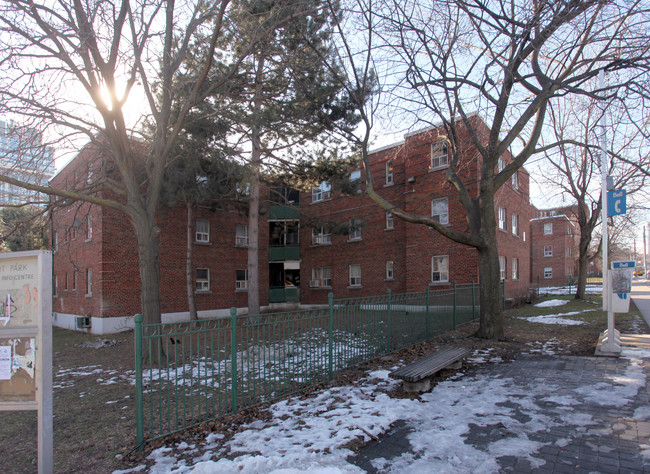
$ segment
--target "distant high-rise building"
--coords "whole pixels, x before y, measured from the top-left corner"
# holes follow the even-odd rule
[[[15,123],[0,120],[0,174],[31,184],[47,186],[49,179],[53,177],[55,172],[54,155],[54,149],[50,146],[44,145],[41,133],[32,128],[25,127]],[[0,206],[11,204],[32,203],[45,203],[47,200],[46,196],[38,192],[26,189],[15,185],[0,181]]]

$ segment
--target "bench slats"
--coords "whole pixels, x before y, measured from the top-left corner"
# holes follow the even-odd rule
[[[389,374],[392,378],[402,379],[407,382],[417,382],[434,374],[440,370],[450,365],[469,354],[469,350],[462,348],[447,348],[436,352],[417,361],[394,371]]]

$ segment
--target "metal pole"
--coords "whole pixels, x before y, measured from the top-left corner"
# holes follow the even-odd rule
[[[237,314],[237,309],[233,307],[230,309],[231,321],[231,391],[232,413],[236,413],[238,410],[238,400],[237,393],[238,389],[237,370],[237,332],[236,328],[237,320],[236,318]]]
[[[388,289],[387,296],[387,353],[391,353],[391,289]]]
[[[138,451],[142,451],[144,447],[143,410],[143,400],[142,387],[143,383],[142,376],[142,324],[143,318],[141,314],[136,314],[134,318],[135,360],[135,393],[136,415],[136,443]]]
[[[329,293],[328,296],[328,376],[329,380],[333,380],[333,293]]]

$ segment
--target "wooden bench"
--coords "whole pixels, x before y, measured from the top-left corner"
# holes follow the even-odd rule
[[[462,365],[462,358],[469,354],[468,350],[464,348],[446,348],[429,355],[410,364],[400,368],[390,373],[390,377],[403,380],[403,387],[406,392],[425,392],[431,389],[431,385],[430,380],[433,375],[444,368],[460,368]]]

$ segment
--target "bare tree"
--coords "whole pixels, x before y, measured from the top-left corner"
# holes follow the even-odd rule
[[[598,138],[600,128],[599,124],[605,107],[607,113],[607,134],[608,140],[606,165],[613,189],[626,189],[630,208],[628,216],[616,217],[618,232],[608,232],[610,243],[621,239],[627,233],[619,231],[628,229],[633,213],[635,196],[648,199],[644,189],[647,176],[639,169],[649,167],[648,159],[643,152],[647,145],[645,138],[633,122],[628,121],[632,111],[622,107],[616,102],[606,107],[600,102],[588,97],[574,97],[569,100],[555,100],[550,103],[548,129],[539,142],[548,147],[547,157],[550,167],[544,169],[544,183],[548,189],[557,189],[576,203],[572,218],[576,220],[580,231],[578,247],[578,279],[575,297],[580,300],[585,297],[586,280],[590,262],[601,253],[601,240],[596,242],[595,237],[600,234],[602,202],[602,174],[600,165],[603,158]]]
[[[469,224],[466,232],[442,225],[429,215],[416,215],[383,198],[374,187],[367,150],[373,118],[373,104],[359,102],[366,130],[352,137],[361,149],[366,171],[368,195],[383,208],[406,221],[426,225],[452,240],[475,248],[478,252],[481,289],[479,337],[500,338],[504,337],[499,290],[500,277],[496,235],[495,194],[527,160],[540,150],[538,143],[547,115],[548,103],[552,98],[570,95],[586,95],[601,99],[613,95],[631,84],[642,84],[644,80],[630,81],[630,77],[647,76],[648,44],[643,39],[648,12],[646,2],[580,1],[486,1],[465,0],[426,2],[415,0],[374,3],[360,0],[349,8],[356,24],[341,25],[340,40],[350,65],[347,85],[362,97],[372,77],[380,77],[389,104],[399,111],[401,120],[416,124],[436,125],[449,146],[449,165],[444,177],[457,193]],[[463,172],[463,154],[467,147],[467,137],[478,155],[479,180],[470,182]],[[616,73],[605,89],[592,88],[593,80],[602,69]],[[497,163],[510,151],[513,158],[500,170]],[[365,55],[351,50],[361,42],[365,39]],[[358,36],[352,41],[349,31],[355,29]],[[484,120],[473,120],[477,112]],[[382,71],[390,72],[382,80]]]
[[[47,134],[71,138],[81,135],[101,148],[104,158],[113,162],[118,174],[117,179],[98,179],[89,185],[84,179],[76,189],[57,189],[37,186],[0,174],[1,181],[54,195],[58,199],[79,200],[120,210],[128,216],[136,235],[139,257],[142,309],[145,323],[160,322],[160,293],[158,256],[159,234],[156,218],[165,170],[175,159],[174,142],[183,128],[187,115],[203,98],[228,81],[259,36],[251,39],[237,54],[220,52],[227,65],[220,69],[219,80],[213,75],[209,87],[205,87],[206,79],[212,70],[218,46],[223,39],[230,0],[195,2],[154,1],[142,2],[95,0],[84,2],[72,0],[41,4],[26,0],[5,0],[0,7],[0,68],[0,111],[40,127]],[[142,117],[148,126],[136,128],[132,116]],[[202,43],[204,54],[194,57],[192,48]],[[199,73],[190,75],[186,73],[188,67]],[[109,190],[111,197],[99,190]]]

